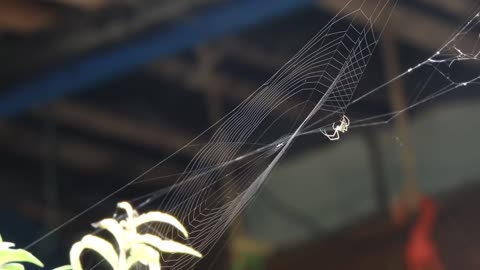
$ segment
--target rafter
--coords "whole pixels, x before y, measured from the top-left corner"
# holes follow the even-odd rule
[[[179,132],[163,124],[155,123],[156,124],[136,121],[97,108],[79,104],[62,102],[63,103],[57,103],[51,106],[48,111],[36,111],[37,114],[50,117],[54,117],[55,120],[65,123],[72,124],[85,129],[92,130],[99,134],[105,135],[114,138],[119,138],[127,142],[132,142],[136,144],[142,144],[157,150],[170,152],[174,152],[185,146],[195,136]],[[187,147],[183,151],[191,153],[195,150]]]
[[[392,29],[398,36],[397,38],[416,47],[423,48],[430,51],[436,50],[444,44],[459,27],[449,22],[413,9],[399,3],[394,10],[386,29]],[[240,62],[269,70],[278,70],[289,59],[293,56],[281,52],[264,49],[256,45],[240,39],[230,39],[220,43],[229,56]],[[419,0],[425,3],[436,6],[457,17],[464,19],[471,15],[473,5],[467,1],[429,0]],[[350,0],[317,0],[317,6],[333,14],[340,12],[344,14],[351,12],[353,7],[343,9]],[[364,4],[363,9],[370,13],[375,7],[378,0],[367,0]],[[474,44],[479,38],[470,34],[467,41],[470,44]],[[375,25],[377,31],[380,31],[384,24],[381,22]]]
[[[113,172],[117,172],[119,167],[125,169],[117,175],[113,174],[112,177],[119,177],[127,175],[133,176],[147,169],[154,164],[154,161],[132,153],[124,154],[101,145],[69,137],[63,137],[56,140],[55,151],[56,161],[63,166],[93,173]],[[48,151],[41,142],[42,138],[42,134],[32,129],[5,122],[0,122],[0,148],[17,153],[20,155],[36,160],[44,160],[49,155]]]
[[[476,8],[477,6],[475,2],[475,0],[458,0],[454,1],[448,0],[417,0],[423,3],[437,7],[442,10],[459,18],[465,18],[465,16],[472,12],[472,8]]]
[[[446,21],[407,7],[399,3],[395,8],[392,14],[388,19],[387,15],[374,26],[378,32],[383,28],[385,20],[389,19],[387,28],[395,32],[397,38],[409,43],[414,46],[427,49],[434,52],[442,46],[458,29],[458,25],[454,25]],[[349,5],[344,9],[349,0],[319,0],[315,3],[321,8],[335,14],[339,12],[346,14],[354,10],[356,7]],[[362,10],[370,14],[377,6],[378,0],[367,0],[363,2]],[[469,44],[475,44],[479,37],[470,34],[463,38]],[[359,20],[366,19],[360,16]],[[466,17],[471,14],[465,14]]]
[[[267,50],[260,47],[250,42],[240,39],[228,39],[220,43],[223,50],[231,57],[238,61],[268,70],[277,70],[285,64],[292,56],[282,52],[276,51]]]
[[[97,10],[106,6],[108,6],[107,5],[109,1],[107,0],[50,0],[51,2],[55,2],[86,10]]]
[[[32,2],[23,0],[0,0],[0,32],[12,32],[29,33],[41,30],[53,23],[55,19],[55,14],[49,10],[42,7]]]
[[[198,80],[195,75],[198,71],[198,67],[193,64],[187,62],[179,59],[172,59],[160,62],[151,66],[151,70],[156,74],[159,74],[163,77],[185,83],[188,89],[197,90],[205,94],[209,94],[213,89],[222,97],[237,104],[248,98],[259,86],[249,82],[230,77],[225,74],[214,73],[212,72],[207,80]],[[289,111],[285,116],[292,120],[297,120],[298,110],[294,108],[299,104],[287,100],[274,109],[280,114]]]

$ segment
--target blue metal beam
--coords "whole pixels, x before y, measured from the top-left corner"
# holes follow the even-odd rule
[[[167,29],[155,30],[142,38],[125,42],[114,48],[94,53],[28,81],[20,83],[0,92],[7,93],[0,97],[0,116],[11,116],[35,106],[72,93],[86,89],[99,82],[111,79],[159,59],[191,48],[197,45],[220,37],[226,34],[240,31],[248,27],[291,12],[297,9],[305,7],[311,4],[311,0],[230,0],[209,9]]]

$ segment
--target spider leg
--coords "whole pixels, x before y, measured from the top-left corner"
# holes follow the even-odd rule
[[[329,138],[335,134],[328,134],[326,130],[321,128],[319,128],[320,132],[325,136],[328,138]]]
[[[326,130],[321,128],[319,128],[320,132],[330,140],[332,141],[339,140],[340,136],[340,132],[344,133],[347,131],[350,124],[350,122],[349,118],[345,115],[344,114],[338,125],[336,125],[335,121],[332,125],[333,134],[328,134]]]
[[[324,136],[329,137],[329,134],[324,130],[326,129],[319,128],[320,131]]]
[[[333,134],[330,134],[327,136],[329,140],[334,141],[334,140],[338,140],[340,136],[338,130],[335,130]]]
[[[336,134],[333,134],[334,136],[328,138],[332,141],[334,141],[339,140],[340,136],[339,137],[339,133],[334,133]]]
[[[338,125],[334,125],[337,123],[332,123],[332,128],[333,132],[332,134],[328,134],[326,130],[321,128],[319,128],[320,132],[330,140],[333,141],[338,140],[340,137],[340,133],[338,132],[343,132],[341,128],[340,128],[342,124]]]

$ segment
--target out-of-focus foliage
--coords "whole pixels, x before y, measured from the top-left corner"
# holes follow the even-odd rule
[[[118,253],[111,243],[97,236],[89,234],[85,236],[78,242],[73,245],[70,251],[70,265],[59,267],[54,270],[65,270],[69,269],[78,270],[83,270],[80,257],[84,251],[89,249],[98,253],[109,263],[114,270],[127,270],[136,264],[142,264],[152,270],[161,270],[160,252],[189,254],[201,258],[202,256],[199,252],[192,248],[180,243],[170,240],[164,240],[157,236],[150,234],[142,234],[138,233],[137,228],[142,225],[153,222],[169,224],[177,229],[188,239],[188,233],[184,226],[173,216],[163,213],[154,211],[139,215],[128,202],[121,202],[116,206],[125,211],[125,218],[118,221],[112,218],[104,219],[93,225],[94,227],[104,229],[111,233],[114,237],[118,248]]]
[[[43,263],[28,251],[21,249],[14,249],[15,244],[10,242],[3,242],[1,235],[0,238],[0,270],[24,270],[25,268],[22,263],[29,263],[34,264],[38,266],[43,267]]]

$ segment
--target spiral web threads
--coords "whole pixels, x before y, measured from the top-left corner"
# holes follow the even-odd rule
[[[177,217],[189,228],[191,238],[182,240],[206,255],[241,211],[246,207],[295,138],[302,133],[308,122],[326,112],[335,112],[339,115],[344,114],[371,55],[378,41],[378,36],[373,30],[373,25],[379,17],[391,12],[393,1],[379,1],[376,8],[370,15],[364,12],[361,5],[348,15],[335,17],[317,34],[283,67],[247,99],[213,127],[215,131],[208,142],[198,152],[170,190],[158,200],[154,194],[148,200],[148,204],[158,204],[160,210],[168,212]],[[198,260],[188,256],[162,255],[163,268],[168,269],[188,269]],[[166,225],[146,228],[149,233],[162,235],[169,238],[183,238]],[[279,108],[286,109],[286,113],[278,114]],[[362,21],[368,23],[357,23],[361,16]],[[328,125],[337,120],[332,118]],[[149,173],[146,178],[155,176]]]
[[[401,110],[354,120],[351,127],[371,126],[389,123],[401,113],[458,88],[480,85],[480,75],[477,71],[469,74],[455,74],[457,64],[478,65],[480,58],[480,14],[476,13],[432,56],[381,85],[364,93],[356,93],[356,88],[381,34],[372,30],[374,25],[389,16],[396,1],[379,1],[375,11],[367,15],[361,6],[344,16],[337,16],[316,35],[288,62],[274,75],[245,101],[213,127],[216,131],[206,145],[202,147],[185,170],[160,202],[155,202],[158,196],[154,194],[147,200],[148,204],[160,204],[160,208],[178,217],[191,231],[191,239],[182,239],[206,255],[241,211],[245,208],[261,187],[267,177],[296,137],[313,133],[320,134],[320,129],[328,129],[346,113],[347,107],[385,89],[393,82],[414,73],[420,74],[423,80],[410,94],[408,106]],[[196,259],[191,257],[162,255],[163,267],[167,269],[188,269],[196,263]],[[182,238],[176,232],[162,226],[145,228],[147,232],[173,238]],[[277,123],[284,121],[289,123],[286,127]],[[148,174],[144,178],[155,178]],[[356,23],[360,18],[363,23]],[[278,110],[283,111],[278,117]]]
[[[480,83],[480,73],[477,71],[480,63],[480,10],[477,10],[451,37],[446,43],[442,46],[429,58],[406,70],[391,80],[386,82],[379,86],[364,93],[351,101],[350,105],[354,104],[383,91],[387,90],[390,84],[397,80],[410,79],[416,82],[416,86],[410,90],[407,106],[401,110],[383,114],[374,115],[353,121],[351,127],[361,127],[387,124],[394,120],[397,116],[406,111],[411,110],[426,102],[458,89],[463,88],[474,90]],[[468,71],[458,66],[463,66],[474,67]],[[313,127],[322,123],[312,123],[311,127]]]

